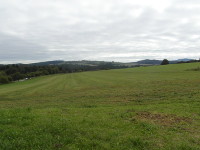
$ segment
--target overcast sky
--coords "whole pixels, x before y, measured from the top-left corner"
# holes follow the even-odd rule
[[[52,60],[99,60],[114,61],[131,62],[143,59],[162,59],[166,58],[171,60],[179,58],[194,58],[198,59],[200,56],[200,0],[0,0],[0,63],[25,63]]]

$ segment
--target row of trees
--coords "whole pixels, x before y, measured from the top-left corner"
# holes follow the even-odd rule
[[[114,69],[123,68],[127,68],[127,66],[117,65],[116,65],[112,63],[103,63],[95,66],[85,65],[70,64],[56,65],[39,66],[35,65],[23,65],[19,64],[15,65],[1,65],[0,68],[0,84],[8,83],[10,82],[28,78],[30,78],[45,75],[55,74],[60,73],[69,73],[86,71],[99,70]]]

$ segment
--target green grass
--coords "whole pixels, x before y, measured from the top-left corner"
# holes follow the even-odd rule
[[[199,67],[200,63],[191,63],[189,64],[182,64],[162,66],[144,67],[129,69],[124,69],[103,71],[99,71],[45,76],[26,81],[3,85],[0,85],[0,150],[41,150],[52,149],[75,150],[79,149],[128,150],[200,150],[200,72],[189,70]]]

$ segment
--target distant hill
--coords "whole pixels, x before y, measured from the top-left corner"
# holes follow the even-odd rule
[[[102,64],[111,63],[116,64],[114,62],[110,62],[100,61],[92,61],[86,60],[82,60],[80,61],[65,61],[64,64],[68,64],[79,65],[92,66],[97,66]]]
[[[137,61],[136,63],[140,65],[160,65],[162,61],[160,60],[156,60],[144,59],[146,60]]]
[[[190,61],[195,59],[191,59],[185,58],[183,59],[179,59],[176,61]]]
[[[52,65],[61,65],[68,64],[75,65],[92,66],[96,66],[105,64],[110,63],[111,63],[116,66],[123,66],[121,65],[129,67],[139,66],[154,65],[160,65],[162,61],[163,60],[158,60],[144,59],[146,60],[141,60],[136,62],[124,63],[120,62],[116,62],[98,61],[82,60],[80,61],[66,61],[60,60],[50,61],[35,63],[30,64],[33,65],[41,66]],[[183,59],[179,59],[170,61],[170,64],[175,64],[179,62],[185,62],[193,60],[194,59],[184,58]]]
[[[48,61],[44,62],[32,63],[30,65],[42,66],[51,65],[58,65],[63,63],[66,61],[60,60],[56,60],[54,61]]]
[[[50,61],[35,63],[29,64],[32,65],[40,66],[55,65],[74,65],[89,66],[96,66],[108,64],[111,64],[115,66],[125,66],[130,67],[138,65],[138,63],[127,63],[115,62],[111,61],[113,62],[101,61],[92,61],[88,60],[74,61],[66,61],[60,60],[56,60],[54,61]]]
[[[135,62],[131,62],[125,63],[121,62],[107,61],[93,61],[87,60],[75,61],[71,61],[57,60],[41,62],[28,64],[29,65],[41,66],[56,65],[66,65],[64,64],[74,65],[91,66],[95,66],[104,65],[109,63],[116,66],[123,66],[132,67],[141,66],[156,65],[160,65],[162,61],[163,60],[158,60],[144,59],[146,60],[142,60]],[[182,59],[173,60],[169,61],[170,64],[174,64],[182,62],[187,62],[192,61],[195,59],[184,58]],[[23,65],[21,63],[17,65]],[[2,64],[0,64],[0,65],[4,65]]]
[[[174,64],[182,62],[187,62],[195,60],[193,59],[184,58],[184,59],[173,60],[169,62],[172,64]]]
[[[147,59],[143,60],[136,62],[138,65],[160,65],[162,61],[163,60],[154,60]],[[180,59],[169,61],[170,64],[175,64],[179,62],[186,62],[194,60],[195,59],[184,58],[182,59]]]

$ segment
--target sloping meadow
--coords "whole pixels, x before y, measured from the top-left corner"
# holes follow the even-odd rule
[[[30,149],[34,150],[57,149],[87,149],[128,150],[126,149],[140,150],[159,149],[164,150],[200,150],[200,72],[193,69],[200,67],[200,63],[189,63],[187,64],[181,64],[161,66],[143,67],[128,69],[122,69],[65,74],[51,75],[36,78],[22,82],[18,82],[4,85],[0,85],[0,149],[5,150],[25,150]]]

